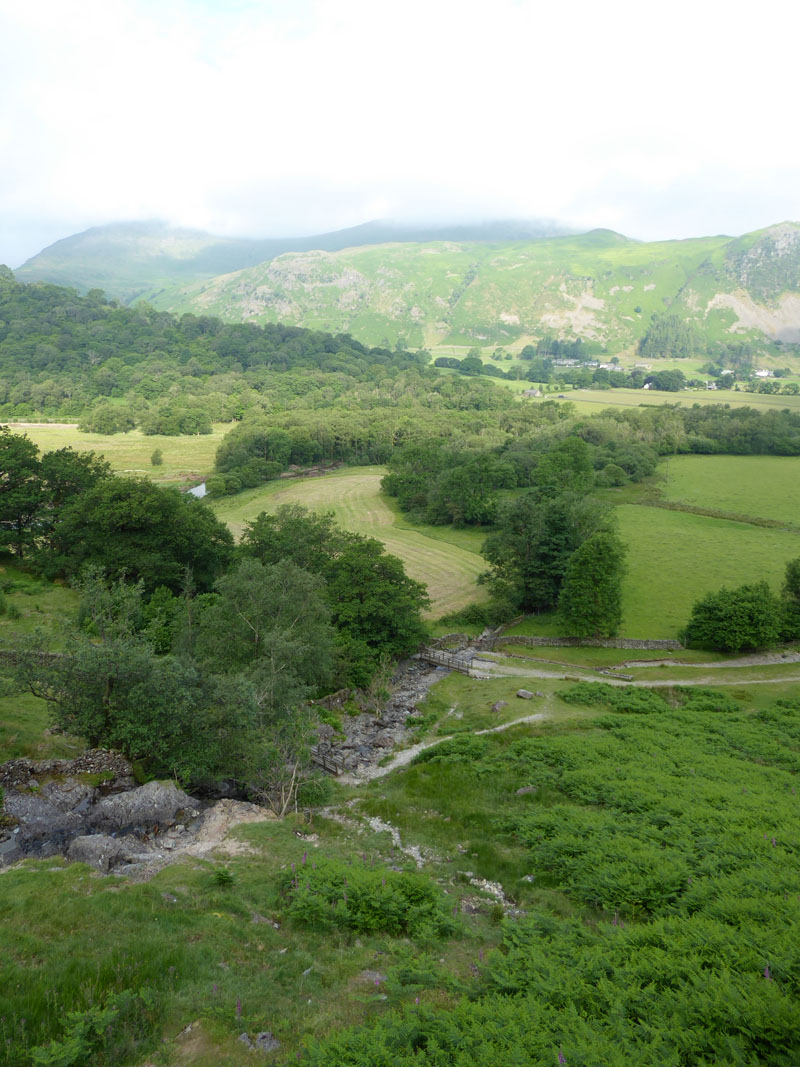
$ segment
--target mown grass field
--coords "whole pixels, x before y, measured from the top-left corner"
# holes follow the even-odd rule
[[[481,589],[475,585],[476,577],[487,567],[479,552],[484,535],[477,531],[453,530],[447,527],[414,527],[402,520],[380,492],[380,482],[386,470],[379,467],[346,468],[319,478],[277,481],[266,486],[215,501],[211,507],[238,537],[247,522],[252,521],[263,511],[272,511],[284,504],[298,504],[318,512],[332,512],[340,526],[353,532],[378,538],[389,552],[403,560],[409,575],[427,586],[431,600],[431,616],[436,617],[456,610],[481,597]]]
[[[44,452],[70,447],[78,451],[94,451],[108,461],[115,473],[148,476],[160,484],[192,485],[204,479],[213,469],[216,451],[223,437],[231,428],[231,424],[215,424],[212,433],[207,435],[181,436],[144,435],[138,428],[123,434],[106,435],[79,431],[77,424],[59,423],[7,423],[14,433],[23,433]],[[156,449],[161,449],[164,462],[159,466],[151,465],[151,456]]]
[[[663,479],[663,497],[667,500],[737,514],[780,521],[800,527],[800,457],[758,456],[721,456],[674,456],[664,461],[659,469]]]

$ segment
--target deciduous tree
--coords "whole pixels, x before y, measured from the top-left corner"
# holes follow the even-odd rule
[[[599,531],[583,542],[572,555],[567,563],[558,603],[558,609],[570,634],[575,636],[610,637],[617,633],[622,617],[621,590],[625,547],[616,530],[608,528]]]

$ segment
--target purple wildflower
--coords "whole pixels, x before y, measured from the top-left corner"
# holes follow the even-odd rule
[[[566,1059],[561,1049],[559,1049],[558,1054],[558,1062],[561,1066],[561,1064],[566,1064]]]
[[[307,853],[308,852],[304,851],[302,859],[302,864],[305,865],[307,861]]]
[[[764,969],[764,978],[768,980],[772,980],[772,976],[768,964]]]
[[[776,845],[776,840],[774,836],[773,836],[771,840],[771,843],[774,848]]]
[[[420,999],[418,995],[415,999],[415,1004],[418,1005],[419,1005],[420,1001]]]
[[[242,1015],[242,1005],[241,1000],[237,997],[236,1007],[236,1011],[237,1019],[240,1019]]]

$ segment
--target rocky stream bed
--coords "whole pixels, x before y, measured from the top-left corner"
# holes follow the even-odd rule
[[[225,838],[233,825],[276,817],[268,809],[238,799],[204,800],[188,795],[173,783],[152,781],[138,786],[131,765],[117,752],[92,748],[73,760],[45,760],[15,759],[0,765],[0,784],[6,797],[0,821],[0,870],[22,859],[59,856],[89,864],[99,870],[144,879],[181,855],[201,856],[220,846],[230,851],[244,847]],[[408,735],[408,719],[417,715],[417,704],[423,700],[433,682],[441,678],[444,670],[414,660],[403,663],[393,679],[391,696],[378,714],[342,715],[342,734],[325,723],[318,728],[319,749],[334,753],[356,780],[364,781],[379,772],[379,762]]]

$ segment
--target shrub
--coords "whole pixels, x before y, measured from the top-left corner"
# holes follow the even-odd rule
[[[340,862],[322,858],[315,862],[302,864],[299,869],[284,873],[279,880],[279,889],[286,899],[286,911],[296,921],[321,929],[343,928],[365,933],[378,932],[431,939],[451,935],[457,927],[448,913],[447,901],[429,878],[419,874],[393,871],[387,868],[370,868],[360,864],[348,866]]]
[[[730,652],[768,647],[777,644],[781,636],[782,604],[770,590],[765,581],[751,585],[744,585],[735,589],[722,588],[717,592],[709,594],[694,604],[689,622],[681,635],[682,642],[690,647],[706,647],[721,651]]]
[[[555,694],[568,704],[588,706],[606,705],[617,712],[627,713],[647,714],[668,711],[669,706],[664,698],[653,690],[631,687],[616,687],[600,683],[592,683],[584,682],[574,686],[567,690],[559,690]]]
[[[35,1067],[104,1067],[122,1063],[141,1052],[151,1041],[153,1031],[160,1015],[160,1007],[154,993],[146,988],[136,992],[128,990],[109,996],[104,1005],[95,1005],[85,1011],[67,1013],[64,1037],[45,1045],[29,1049],[30,1063]]]

